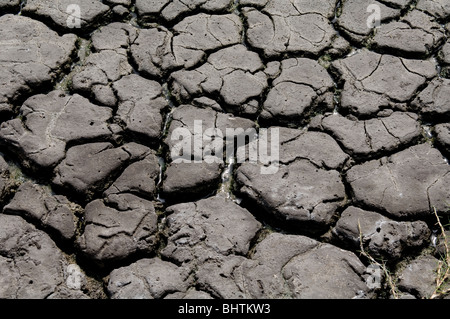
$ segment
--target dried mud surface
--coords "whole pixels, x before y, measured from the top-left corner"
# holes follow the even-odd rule
[[[404,298],[429,298],[435,288],[435,271],[443,252],[442,237],[433,210],[448,224],[450,206],[450,4],[444,0],[106,0],[0,0],[0,298],[107,299],[144,299],[393,298],[385,276],[376,277],[370,260],[360,252],[361,247],[376,260],[383,261],[396,280],[397,296]],[[214,162],[199,158],[195,148],[184,149],[182,155],[194,161],[177,162],[177,131],[195,133],[201,120],[201,133],[232,130],[241,139],[248,131],[258,133],[248,139],[247,150]],[[279,146],[278,167],[272,174],[265,174],[268,162],[251,160],[250,148],[261,142],[267,130],[280,133],[266,138]],[[380,25],[372,29],[368,24],[373,6],[380,9]],[[224,137],[213,141],[226,150],[231,141]],[[79,7],[80,19],[70,15]]]

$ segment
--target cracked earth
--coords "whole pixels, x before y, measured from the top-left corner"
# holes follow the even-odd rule
[[[393,298],[385,276],[375,277],[367,257],[360,249],[386,264],[402,298],[428,298],[435,290],[435,271],[444,250],[434,208],[447,225],[450,208],[450,4],[447,0],[124,0],[0,0],[0,298],[102,299],[106,298],[193,299],[320,298]],[[195,121],[202,121],[204,129],[279,129],[279,169],[273,174],[261,174],[264,163],[227,161],[179,163],[173,158],[175,143],[171,137],[178,128],[195,132]],[[368,26],[371,4],[380,8],[380,24],[376,29]],[[68,6],[80,7],[80,27],[70,27]],[[225,148],[227,139],[217,141]]]

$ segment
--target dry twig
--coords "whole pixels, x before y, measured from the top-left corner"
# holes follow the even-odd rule
[[[431,295],[430,299],[436,299],[450,292],[450,287],[443,290],[443,286],[450,277],[450,251],[444,227],[441,222],[436,210],[434,207],[434,213],[437,219],[437,222],[441,230],[443,238],[443,242],[445,249],[445,255],[443,259],[439,261],[437,271],[436,284],[436,288],[432,295]]]
[[[398,295],[396,287],[394,283],[394,281],[389,271],[384,263],[382,264],[376,260],[366,251],[365,250],[363,246],[363,239],[362,232],[359,220],[358,221],[358,226],[360,242],[360,246],[361,252],[365,257],[369,259],[371,263],[376,265],[382,269],[386,277],[392,295],[394,299],[398,299]]]

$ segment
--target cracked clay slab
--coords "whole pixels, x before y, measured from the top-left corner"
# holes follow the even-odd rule
[[[409,144],[417,140],[421,136],[422,130],[416,114],[408,112],[393,112],[385,117],[381,116],[373,119],[365,120],[353,120],[338,114],[327,114],[323,116],[319,116],[314,120],[314,125],[328,133],[336,139],[344,149],[347,152],[355,159],[366,159],[387,152],[392,152],[401,147]]]
[[[365,267],[355,254],[338,248],[329,244],[322,244],[308,237],[275,233],[271,233],[256,246],[254,252],[250,259],[245,259],[238,256],[219,258],[211,258],[198,268],[197,273],[199,287],[213,295],[219,298],[232,299],[262,299],[295,298],[302,299],[367,298],[371,296],[371,292],[365,281]]]
[[[0,111],[11,112],[13,103],[19,99],[26,97],[33,93],[38,89],[49,85],[62,70],[59,69],[71,61],[71,56],[75,49],[76,36],[72,34],[67,34],[60,36],[41,22],[22,16],[6,14],[0,17],[0,45],[2,49],[0,52],[0,66],[2,70],[0,77]]]
[[[156,244],[157,218],[154,206],[152,202],[145,200],[134,195],[125,193],[126,194],[113,194],[104,199],[98,199],[91,202],[85,207],[85,222],[84,231],[78,239],[78,244],[83,254],[84,254],[99,265],[102,266],[108,263],[124,259],[138,253],[147,253],[152,252]]]
[[[360,237],[363,241],[363,244],[372,256],[384,258],[391,260],[398,260],[404,255],[406,250],[416,249],[427,244],[431,233],[425,221],[403,222],[394,221],[376,212],[363,210],[359,208],[351,206],[344,211],[336,225],[332,230],[333,236],[343,243],[350,246],[354,249],[360,249]]]
[[[425,58],[430,56],[434,50],[442,44],[445,38],[445,30],[434,18],[418,10],[413,10],[399,20],[384,24],[379,28],[371,42],[373,50],[384,53],[390,53],[408,58]]]
[[[242,22],[237,15],[233,14],[219,15],[200,13],[196,15],[187,17],[175,25],[172,32],[164,27],[154,27],[147,29],[139,30],[139,35],[133,43],[131,47],[132,56],[138,67],[138,72],[143,72],[152,76],[164,76],[169,71],[182,68],[191,68],[201,62],[207,57],[207,53],[219,50],[224,47],[240,43],[243,26]]]
[[[383,263],[395,279],[399,297],[425,298],[434,290],[437,262],[445,247],[433,213],[434,209],[445,224],[450,201],[450,103],[450,0],[0,0],[0,299],[327,299],[394,298],[387,276],[379,275],[361,249]]]
[[[273,87],[268,92],[260,117],[262,121],[286,123],[299,122],[306,117],[307,114],[317,111],[317,109],[325,109],[329,110],[333,108],[334,103],[332,91],[334,87],[333,79],[319,63],[311,59],[303,58],[292,58],[281,61],[281,72],[279,76],[274,79],[272,83]]]
[[[218,254],[226,256],[233,254],[245,255],[249,251],[251,241],[261,227],[261,223],[257,221],[252,214],[229,199],[221,196],[214,196],[197,202],[177,204],[168,208],[170,214],[167,221],[168,229],[168,239],[167,246],[163,249],[162,254],[168,258],[179,263],[190,263],[188,262],[200,263],[210,255]]]
[[[301,0],[290,1],[288,0],[270,0],[261,2],[257,1],[258,7],[243,7],[243,13],[247,22],[248,28],[246,32],[248,43],[256,49],[263,51],[265,56],[270,57],[282,55],[284,53],[302,52],[308,54],[317,55],[322,51],[331,46],[332,40],[336,36],[336,32],[333,28],[329,19],[334,16],[336,0],[321,0],[313,2]],[[248,1],[243,4],[252,4],[253,1]]]
[[[112,116],[112,109],[92,104],[85,98],[77,94],[73,95],[67,95],[61,91],[53,91],[47,94],[36,95],[26,100],[20,110],[21,118],[16,118],[1,124],[0,133],[2,144],[15,149],[21,156],[23,161],[29,163],[36,168],[52,168],[60,162],[65,157],[67,145],[71,143],[80,143],[95,139],[99,140],[106,139],[111,136],[112,132],[107,122]]]
[[[412,147],[388,157],[371,161],[352,167],[346,175],[356,202],[384,212],[394,218],[398,218],[415,220],[431,214],[434,207],[440,212],[446,212],[446,203],[449,199],[448,186],[450,179],[450,167],[447,161],[438,150],[434,148],[428,143],[412,146]]]
[[[50,298],[64,293],[67,298],[88,298],[81,290],[72,290],[67,287],[68,268],[69,264],[63,253],[46,233],[37,229],[19,216],[0,214],[0,297],[10,299],[38,299]]]
[[[352,112],[358,116],[370,116],[385,108],[401,109],[405,107],[405,103],[411,102],[415,95],[426,83],[437,75],[436,63],[432,59],[426,60],[418,60],[406,59],[386,54],[382,55],[365,49],[361,49],[343,59],[337,60],[332,63],[332,67],[336,73],[341,76],[344,83],[341,99],[341,107]]]
[[[79,29],[84,31],[92,28],[110,11],[110,7],[99,0],[60,0],[56,1],[46,0],[27,0],[25,5],[22,10],[25,14],[50,22],[58,28],[68,31]]]
[[[295,129],[283,134],[292,134],[292,141],[288,143],[281,141],[284,150],[288,151],[289,156],[280,160],[281,164],[274,174],[264,175],[261,169],[262,163],[244,163],[238,168],[236,180],[239,186],[239,193],[270,215],[284,221],[288,228],[300,228],[307,232],[316,232],[327,227],[332,221],[337,208],[343,204],[346,196],[345,189],[338,169],[347,159],[346,155],[331,137],[323,133],[310,132],[295,135]],[[296,156],[294,150],[301,145],[305,147],[299,147],[301,153]],[[319,151],[311,146],[319,144],[323,146]],[[329,154],[335,154],[335,157],[329,158]],[[285,164],[286,159],[291,159]]]
[[[157,20],[162,18],[170,22],[180,18],[180,17],[200,10],[204,11],[217,13],[224,12],[231,7],[233,0],[153,0],[136,0],[136,10],[139,18],[149,21]]]
[[[97,193],[104,191],[113,180],[114,177],[118,177],[129,164],[141,160],[151,152],[148,147],[132,142],[116,148],[110,142],[98,142],[79,145],[72,147],[68,150],[65,158],[55,169],[55,176],[52,181],[55,186],[72,191],[81,196],[83,200],[88,200]]]
[[[392,8],[376,0],[348,0],[343,3],[336,21],[340,31],[344,32],[348,36],[353,40],[351,41],[362,42],[373,32],[373,25],[367,22],[373,22],[370,18],[374,11],[379,8],[380,18],[381,23],[400,16],[401,8]]]
[[[197,68],[192,70],[182,70],[172,73],[171,77],[173,81],[172,87],[174,96],[181,101],[185,101],[191,98],[203,96],[207,96],[215,100],[219,99],[223,101],[223,107],[235,114],[255,114],[257,110],[252,107],[252,102],[257,102],[258,98],[268,86],[268,81],[269,75],[264,72],[266,68],[257,53],[251,51],[241,44],[238,44],[212,53],[208,58],[206,62]]]
[[[18,189],[12,200],[4,208],[2,213],[21,216],[25,218],[30,218],[46,229],[56,233],[65,240],[72,240],[75,236],[78,218],[77,216],[83,212],[82,208],[71,202],[64,196],[51,194],[50,188],[34,184],[30,182],[24,182]]]
[[[190,273],[190,267],[178,266],[170,262],[164,261],[158,258],[142,259],[128,266],[122,267],[112,271],[109,277],[107,289],[112,299],[160,299],[166,297],[167,295],[176,293],[184,295],[188,292],[188,288],[193,285],[194,280]]]
[[[225,158],[229,159],[232,154],[227,154],[227,143],[235,136],[242,139],[251,130],[256,133],[254,121],[220,112],[205,104],[203,108],[185,104],[178,106],[171,115],[171,120],[168,130],[168,134],[164,141],[169,150],[169,161],[166,166],[162,188],[162,196],[171,201],[182,201],[190,198],[210,195],[213,190],[218,188],[222,170],[225,164]],[[228,137],[227,129],[232,131]]]

